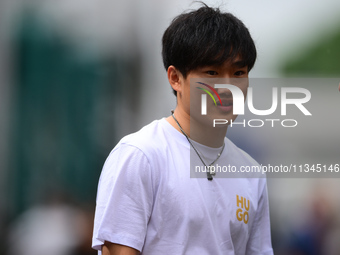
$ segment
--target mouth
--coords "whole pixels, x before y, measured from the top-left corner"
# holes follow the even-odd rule
[[[216,102],[217,106],[233,106],[233,102],[221,102],[224,104],[221,105],[218,101],[217,104]]]
[[[233,101],[228,99],[224,99],[220,100],[222,101],[222,105],[221,102],[216,102],[218,103],[216,104],[219,109],[225,112],[228,112],[232,110],[233,106]]]
[[[216,102],[217,106],[232,106],[233,104],[233,100],[231,99],[226,99],[222,98],[221,101],[218,101]]]

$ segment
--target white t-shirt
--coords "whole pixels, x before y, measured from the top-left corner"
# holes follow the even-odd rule
[[[211,182],[205,178],[190,178],[190,145],[184,135],[179,132],[164,119],[160,119],[151,123],[135,133],[124,137],[112,151],[105,162],[99,182],[98,188],[93,237],[93,248],[100,250],[105,240],[111,242],[132,247],[147,255],[210,255],[273,254],[271,243],[266,178],[218,178],[218,173]],[[257,164],[250,156],[235,146],[230,140],[226,138],[224,151],[217,162],[221,164],[253,165]]]

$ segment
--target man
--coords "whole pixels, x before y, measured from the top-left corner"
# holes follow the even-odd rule
[[[215,254],[273,254],[271,246],[266,178],[222,178],[210,170],[210,166],[230,164],[236,166],[257,164],[251,157],[237,147],[226,137],[227,125],[212,126],[211,119],[216,117],[233,120],[237,117],[232,113],[232,98],[229,90],[221,88],[215,90],[220,96],[218,100],[216,95],[207,101],[208,115],[202,118],[201,107],[194,107],[201,98],[204,87],[213,91],[213,85],[205,82],[211,78],[238,80],[235,84],[246,94],[248,74],[255,62],[256,54],[254,43],[247,29],[242,22],[229,13],[221,13],[219,9],[203,6],[197,10],[180,15],[174,19],[163,35],[163,60],[167,73],[169,82],[177,98],[177,105],[175,110],[169,117],[155,121],[133,134],[124,137],[113,150],[106,161],[99,181],[93,240],[93,248],[100,250],[102,254],[143,254],[152,255],[167,254],[171,255],[190,254],[200,255]],[[192,178],[190,169],[197,164],[206,167],[205,178]],[[215,97],[218,103],[214,104]]]

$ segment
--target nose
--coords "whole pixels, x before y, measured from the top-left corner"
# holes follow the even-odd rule
[[[231,76],[227,73],[220,75],[218,78],[214,79],[214,83],[213,85],[215,89],[218,94],[223,96],[226,97],[231,97],[231,91],[229,89],[225,88],[218,88],[217,89],[216,84],[228,84],[228,85],[232,84],[232,80]]]
[[[217,80],[214,86],[218,94],[222,97],[231,97],[232,95],[230,89],[223,87],[221,88],[220,86],[219,88],[216,86],[217,84],[222,85],[220,84],[227,85],[232,85],[232,80],[230,76],[226,74],[227,75],[225,75]]]
[[[232,97],[232,92],[227,88],[215,88],[217,92],[220,96],[221,98],[224,97],[224,98],[228,98]],[[227,85],[227,83],[224,83],[222,84]]]
[[[219,84],[227,85],[231,85],[234,87],[236,87],[243,92],[244,95],[249,83],[249,82],[248,78],[231,78],[231,77],[226,75],[226,76],[215,81],[214,87],[216,90],[218,94],[227,96],[231,96],[232,91],[230,91],[230,89],[225,86],[216,86]]]

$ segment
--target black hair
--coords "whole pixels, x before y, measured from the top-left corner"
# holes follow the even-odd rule
[[[170,25],[164,33],[162,40],[162,51],[163,63],[166,71],[170,65],[175,66],[182,74],[186,78],[187,74],[191,71],[201,67],[213,65],[222,65],[225,61],[234,59],[239,56],[244,65],[248,67],[249,72],[254,65],[256,58],[256,50],[254,42],[250,35],[249,31],[241,21],[230,13],[223,13],[217,8],[212,8],[204,4],[204,6],[194,11],[188,13],[184,13],[174,18]],[[176,91],[173,91],[176,96]]]

